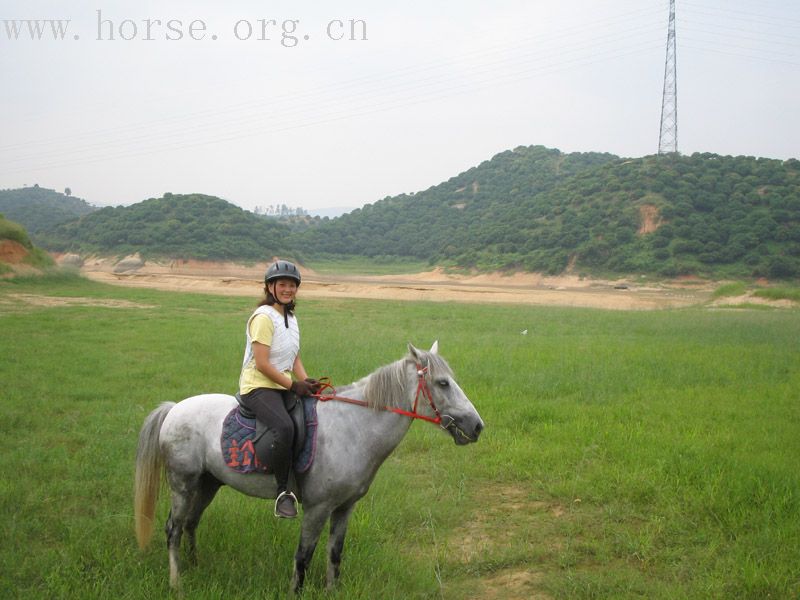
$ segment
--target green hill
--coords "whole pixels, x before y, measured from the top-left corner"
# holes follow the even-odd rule
[[[62,193],[37,186],[16,189],[0,190],[0,212],[5,214],[7,218],[23,225],[34,238],[38,232],[89,213],[97,209],[82,199],[66,195]]]
[[[698,154],[691,156],[648,157],[615,163],[581,174],[549,192],[528,200],[506,215],[500,227],[518,225],[520,238],[537,240],[517,258],[513,253],[497,252],[508,264],[518,259],[525,268],[557,272],[572,262],[580,269],[621,273],[698,274],[724,276],[765,276],[784,278],[800,275],[800,162]]]
[[[285,225],[255,215],[219,198],[200,194],[178,195],[166,193],[162,198],[154,198],[126,207],[106,207],[86,215],[75,221],[64,223],[40,233],[41,244],[49,250],[110,255],[125,255],[139,252],[146,257],[191,258],[214,260],[264,260],[276,255],[290,255],[287,242],[289,231]]]
[[[451,259],[469,247],[480,248],[483,244],[476,244],[475,234],[493,229],[505,213],[527,198],[535,197],[587,169],[618,160],[614,155],[593,153],[581,154],[564,154],[538,145],[504,152],[483,163],[423,192],[388,197],[331,221],[323,220],[319,228],[307,231],[297,239],[309,253],[347,255],[412,257],[434,262]]]
[[[144,256],[254,261],[277,255],[309,259],[339,256],[425,261],[430,264],[482,270],[519,270],[551,273],[697,275],[717,277],[766,277],[788,279],[800,276],[800,162],[703,154],[627,159],[604,153],[565,153],[538,145],[506,151],[440,184],[420,192],[386,198],[335,219],[299,217],[286,223],[265,219],[218,198],[199,194],[166,196],[127,207],[103,208],[45,229],[37,227],[36,242],[49,250],[120,255],[141,252]]]
[[[298,234],[295,240],[310,254],[410,257],[440,264],[485,270],[507,269],[558,273],[568,270],[591,273],[655,273],[667,276],[691,274],[788,278],[800,275],[800,162],[703,154],[622,159],[608,154],[568,154],[538,146],[506,151],[446,182],[416,194],[391,197]]]

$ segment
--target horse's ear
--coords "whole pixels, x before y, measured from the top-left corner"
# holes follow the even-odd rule
[[[438,354],[438,340],[435,340],[429,352],[434,355]]]
[[[421,351],[415,347],[410,343],[408,343],[408,350],[412,358],[417,362],[421,362],[422,351]]]

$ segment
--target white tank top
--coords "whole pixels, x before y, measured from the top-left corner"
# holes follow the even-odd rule
[[[270,348],[269,362],[278,370],[282,372],[291,371],[300,349],[300,333],[297,318],[293,315],[288,317],[289,328],[285,326],[284,316],[271,306],[265,305],[257,308],[247,321],[246,328],[246,344],[243,361],[243,368],[254,359],[250,331],[250,325],[253,318],[257,315],[262,314],[271,318],[274,328],[273,339]]]

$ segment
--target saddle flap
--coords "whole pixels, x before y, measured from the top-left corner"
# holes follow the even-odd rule
[[[256,419],[256,416],[254,412],[247,408],[243,405],[241,400],[241,396],[239,392],[235,393],[235,397],[239,406],[239,412],[241,416],[245,419]]]
[[[242,473],[257,472],[272,472],[268,465],[262,465],[257,458],[256,447],[264,443],[270,443],[270,436],[265,436],[267,428],[253,417],[249,411],[240,405],[228,414],[223,424],[221,442],[223,458],[228,466]],[[308,470],[313,462],[316,446],[316,431],[317,427],[316,410],[316,399],[310,397],[301,399],[292,393],[285,401],[285,405],[293,421],[295,432],[293,444],[293,468],[298,474]]]

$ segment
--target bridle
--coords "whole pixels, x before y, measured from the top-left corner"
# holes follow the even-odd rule
[[[397,407],[382,407],[383,410],[415,419],[423,420],[440,426],[446,430],[454,425],[455,419],[448,415],[442,416],[434,402],[425,377],[429,367],[416,364],[418,380],[417,388],[412,410],[408,411]],[[365,401],[339,396],[328,378],[322,378],[320,382],[322,386],[320,392],[314,395],[319,401],[324,402],[333,400],[361,406],[368,407],[369,403]],[[431,408],[436,416],[432,417],[419,413],[418,408],[419,399],[422,394],[426,397]],[[327,390],[332,390],[329,394],[323,393]],[[447,423],[443,424],[446,419]]]

